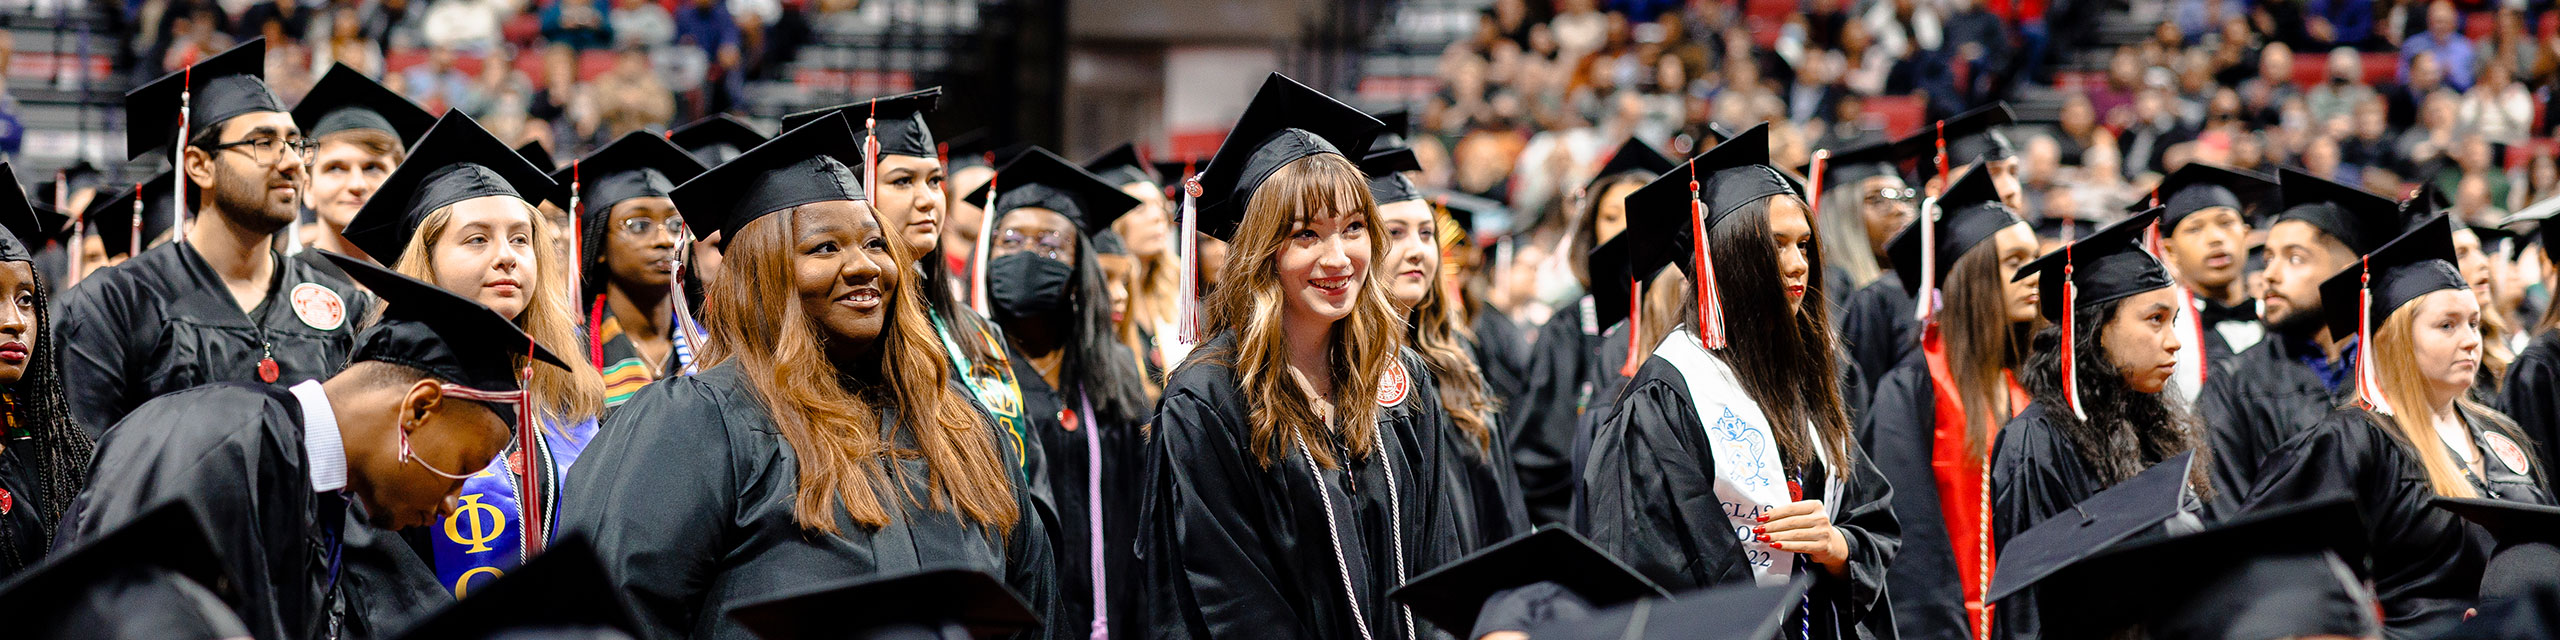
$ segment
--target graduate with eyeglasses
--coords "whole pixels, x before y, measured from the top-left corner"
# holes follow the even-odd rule
[[[547,199],[565,208],[574,204],[575,229],[560,229],[544,235],[571,238],[576,265],[573,310],[587,328],[581,349],[585,358],[596,365],[603,379],[605,408],[617,407],[648,382],[693,371],[703,335],[689,297],[699,291],[702,278],[687,249],[695,238],[669,198],[675,185],[703,173],[705,167],[663,137],[634,131],[566,167],[552,168]],[[544,195],[524,194],[528,200],[545,200]]]

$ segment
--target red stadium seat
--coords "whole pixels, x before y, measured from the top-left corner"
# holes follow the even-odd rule
[[[1864,112],[1867,118],[1880,126],[1887,135],[1895,137],[1906,136],[1922,127],[1925,116],[1925,104],[1919,96],[1879,96],[1867,98],[1864,102]]]

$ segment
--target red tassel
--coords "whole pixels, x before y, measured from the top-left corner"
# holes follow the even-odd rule
[[[1641,283],[1637,278],[1630,276],[1628,287],[1629,294],[1627,316],[1627,340],[1626,357],[1619,371],[1620,377],[1633,377],[1641,364],[1640,349],[1642,326],[1641,305],[1643,294]]]
[[[528,338],[527,357],[520,374],[527,394],[517,402],[519,459],[524,463],[519,466],[522,498],[518,504],[524,524],[522,543],[527,559],[541,553],[547,539],[547,514],[542,501],[540,469],[534,461],[539,452],[538,441],[540,435],[530,390],[533,377],[533,361],[531,357],[538,345],[532,338]]]
[[[1936,138],[1935,143],[1935,161],[1940,185],[1939,192],[1942,194],[1951,181],[1949,174],[1950,170],[1946,139],[1944,132],[1945,121],[1941,120],[1935,123]]]
[[[2076,369],[2076,284],[2072,279],[2074,269],[2071,245],[2065,245],[2065,261],[2063,265],[2064,288],[2063,315],[2060,331],[2062,338],[2059,351],[2060,376],[2065,386],[2066,402],[2076,418],[2086,421],[2087,417],[2077,392]]]
[[[1809,173],[1808,198],[1807,207],[1818,220],[1820,213],[1820,200],[1824,185],[1824,178],[1827,168],[1827,163],[1830,153],[1827,149],[1813,151]]]
[[[1728,345],[1713,268],[1705,219],[1706,211],[1699,194],[1700,186],[1695,176],[1696,167],[1692,163],[1690,183],[1693,232],[1695,288],[1700,322],[1699,332],[1702,343],[1708,349],[1720,349]]]

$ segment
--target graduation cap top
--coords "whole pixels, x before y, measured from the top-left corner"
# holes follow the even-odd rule
[[[783,129],[788,132],[830,113],[842,113],[858,140],[863,137],[862,129],[866,121],[875,123],[870,134],[876,137],[882,154],[927,158],[938,158],[937,148],[930,130],[923,118],[923,114],[935,110],[943,89],[937,86],[916,91],[786,115],[782,120]]]
[[[1899,231],[1888,242],[1888,253],[1906,291],[1918,298],[1924,289],[1944,280],[1954,263],[1966,253],[2009,227],[2026,223],[2015,212],[2003,203],[1987,171],[1982,171],[1976,162],[1975,170],[1969,171],[1934,201],[1934,211],[1924,211],[1912,224]],[[1931,263],[1924,271],[1923,262]]]
[[[585,535],[568,534],[516,569],[488,583],[471,589],[467,596],[446,605],[404,630],[398,637],[404,639],[494,639],[518,632],[548,630],[559,631],[608,629],[634,637],[640,633],[635,616],[614,587],[607,568]]]
[[[1255,192],[1272,173],[1297,160],[1322,153],[1349,157],[1367,148],[1369,140],[1383,127],[1383,123],[1324,94],[1277,73],[1270,74],[1197,179],[1200,191],[1195,230],[1223,241],[1231,241]]]
[[[417,369],[438,380],[470,390],[460,398],[509,404],[520,402],[522,393],[517,376],[517,358],[527,356],[567,370],[567,363],[537,343],[509,319],[471,299],[367,261],[324,251],[322,255],[387,304],[378,321],[359,335],[350,362],[378,361]],[[512,421],[515,412],[499,411],[499,415]]]
[[[48,242],[60,239],[63,235],[68,216],[53,212],[50,208],[37,206],[18,185],[14,171],[8,162],[0,162],[0,227],[8,232],[0,235],[0,262],[24,262],[33,260],[33,250],[43,248]]]
[[[669,141],[683,148],[705,165],[715,165],[728,161],[747,150],[764,143],[771,138],[745,122],[726,114],[717,114],[677,127],[666,134]]]
[[[439,119],[420,106],[343,63],[337,63],[316,82],[303,100],[292,109],[291,115],[306,138],[315,139],[333,133],[354,129],[372,129],[396,135],[404,148],[416,143]]]
[[[515,148],[517,153],[538,170],[548,174],[556,170],[558,166],[550,151],[538,141],[529,141]]]
[[[1603,331],[1631,318],[1640,318],[1641,291],[1660,271],[1662,264],[1639,270],[1630,263],[1631,246],[1639,242],[1638,238],[1623,233],[1599,244],[1586,257],[1587,272],[1591,278],[1590,293],[1593,299],[1597,331]],[[1641,364],[1642,358],[1636,356],[1620,373],[1624,376],[1632,376],[1634,367]],[[1636,350],[1639,331],[1628,331],[1630,352]]]
[[[2236,209],[2244,221],[2250,219],[2268,205],[2278,186],[2275,179],[2253,172],[2223,167],[2200,162],[2190,162],[2166,176],[2156,189],[2163,211],[2160,221],[2163,236],[2173,235],[2184,218],[2206,209],[2224,207]],[[2135,213],[2149,207],[2148,198],[2127,208]]]
[[[2180,514],[2195,453],[2185,452],[2171,457],[2115,485],[2101,491],[2014,536],[2000,551],[2000,568],[1985,596],[1996,603],[2070,566],[2174,518]]]
[[[250,637],[228,602],[241,599],[193,504],[182,500],[164,500],[94,539],[75,544],[67,541],[47,560],[0,584],[0,619],[6,620],[11,633],[44,638],[167,638],[206,639]]]
[[[1153,185],[1163,183],[1155,174],[1150,172],[1149,164],[1142,160],[1133,143],[1124,143],[1085,163],[1083,168],[1115,186],[1121,187],[1142,183]]]
[[[1813,586],[1813,578],[1800,576],[1786,585],[1761,587],[1751,583],[1709,588],[1682,593],[1669,600],[1648,599],[1598,612],[1587,618],[1557,621],[1531,629],[1528,636],[1541,640],[1671,640],[1755,640],[1786,636],[1780,632],[1789,615],[1801,609],[1806,594]]]
[[[1878,141],[1833,153],[1825,163],[1823,180],[1824,192],[1823,197],[1833,197],[1832,191],[1857,189],[1866,179],[1881,176],[1901,177],[1900,163],[1917,152],[1905,144],[1894,141]],[[1799,170],[1810,177],[1812,171],[1811,164]]]
[[[2520,238],[2526,243],[2540,244],[2550,251],[2550,221],[2555,214],[2560,214],[2560,197],[2552,197],[2529,205],[2509,215],[2501,224],[2513,228],[2522,228]]]
[[[2338,240],[2357,254],[2371,253],[2404,229],[2403,217],[2394,199],[2367,192],[2361,189],[2286,168],[2279,170],[2278,179],[2284,209],[2276,218],[2277,222],[2297,220],[2307,223]]]
[[[1650,181],[1675,168],[1678,163],[1649,144],[1638,138],[1630,136],[1606,159],[1585,189],[1596,187],[1602,181],[1621,176],[1634,176],[1640,179]],[[1599,196],[1595,193],[1591,197]]]
[[[2467,289],[2469,285],[2456,268],[2449,217],[2439,214],[2421,223],[2323,282],[2320,289],[2328,327],[2334,336],[2345,336],[2377,328],[2390,314],[2422,296],[2436,291]],[[2353,302],[2359,300],[2359,292],[2369,284],[2372,307],[2363,309]]]
[[[1357,163],[1363,172],[1369,176],[1368,183],[1375,202],[1381,205],[1392,203],[1424,199],[1424,193],[1402,172],[1419,170],[1420,166],[1416,157],[1408,147],[1369,154]]]
[[[1542,582],[1553,582],[1595,606],[1608,606],[1647,597],[1668,597],[1668,592],[1571,530],[1551,525],[1506,540],[1415,577],[1389,594],[1391,598],[1409,607],[1415,615],[1444,630],[1462,633],[1472,628],[1487,600],[1507,590]]]
[[[2015,150],[2002,128],[2015,122],[2015,115],[2003,101],[1964,112],[1937,123],[1896,142],[1897,146],[1917,154],[1934,154],[1942,130],[1949,170],[1979,162],[1984,163],[2015,157]],[[1938,174],[1939,168],[1931,159],[1918,163],[1917,180],[1925,181]]]
[[[864,576],[734,607],[726,614],[763,640],[826,640],[901,637],[991,637],[1032,629],[1041,623],[1020,596],[994,577],[980,571],[965,569],[935,569],[887,577]]]
[[[2510,598],[2539,586],[2548,587],[2560,586],[2550,571],[2559,552],[2552,547],[2560,541],[2560,507],[2494,499],[2434,497],[2432,504],[2479,526],[2496,539],[2498,548],[2483,571],[2479,594],[2483,600]]]
[[[860,147],[843,114],[831,113],[758,146],[677,186],[670,195],[688,226],[704,238],[715,230],[722,234],[718,244],[724,248],[745,225],[768,214],[812,203],[845,200],[868,200],[855,168],[861,166]]]
[[[2351,567],[2363,564],[2365,527],[2350,497],[2338,497],[2253,511],[2184,535],[2153,536],[2093,547],[2088,554],[2036,581],[2038,606],[2046,612],[2071,611],[2070,617],[2045,616],[2048,624],[2063,623],[2092,634],[2139,624],[2155,637],[2221,639],[2327,636],[2369,637],[2377,631],[2376,605]],[[2003,555],[2002,574],[2007,575],[2009,555]],[[2048,635],[2080,636],[2048,629]]]
[[[1035,147],[998,168],[996,178],[964,198],[970,204],[985,207],[991,189],[1001,187],[991,221],[1000,221],[1005,213],[1022,208],[1039,208],[1057,212],[1072,220],[1086,236],[1108,229],[1114,221],[1141,203],[1112,184],[1042,148]]]
[[[1440,206],[1458,226],[1470,236],[1484,229],[1479,224],[1488,219],[1496,218],[1506,221],[1513,220],[1511,209],[1499,201],[1447,189],[1432,188],[1423,190],[1422,196]]]
[[[566,190],[575,181],[579,192],[581,224],[600,229],[614,205],[627,200],[646,197],[668,197],[678,184],[696,177],[706,170],[695,158],[664,138],[635,130],[568,166],[560,167],[549,172],[548,180]]]
[[[1702,343],[1710,349],[1722,349],[1726,339],[1716,283],[1712,276],[1711,247],[1706,236],[1736,211],[1770,197],[1798,193],[1795,184],[1768,163],[1767,124],[1762,124],[1745,131],[1667,173],[1629,195],[1625,204],[1628,220],[1626,234],[1649,240],[1631,247],[1630,268],[1638,272],[1655,272],[1665,265],[1677,265],[1694,283],[1700,320],[1698,329]]]
[[[175,185],[175,172],[165,170],[139,185],[125,185],[109,190],[102,190],[92,201],[83,217],[88,222],[87,227],[99,236],[109,257],[131,255],[162,242],[174,225],[170,195]],[[133,222],[138,214],[141,218],[140,238],[136,238]]]
[[[514,197],[530,203],[541,199],[555,188],[553,181],[459,110],[447,112],[414,148],[410,157],[385,179],[350,222],[342,234],[382,264],[396,264],[415,233],[432,212],[465,200],[496,196]]]
[[[2090,308],[2137,294],[2168,287],[2174,284],[2164,266],[2144,246],[2145,231],[2162,216],[2162,209],[2154,208],[2102,228],[2019,268],[2011,280],[2016,281],[2037,273],[2044,274],[2039,284],[2040,311],[2048,321],[2063,321],[2066,282],[2074,290],[2069,297],[2076,308]]]
[[[188,133],[213,130],[232,118],[250,113],[287,111],[263,81],[265,40],[257,37],[125,93],[128,159],[134,159],[170,145],[182,134],[178,130],[182,98],[188,113]]]

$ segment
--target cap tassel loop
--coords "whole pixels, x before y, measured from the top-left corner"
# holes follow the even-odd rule
[[[1618,372],[1621,377],[1633,377],[1642,363],[1640,348],[1642,329],[1641,305],[1643,296],[1642,283],[1630,274],[1628,281],[1627,337],[1626,356]]]
[[[1941,120],[1935,123],[1935,155],[1934,159],[1937,170],[1937,177],[1941,185],[1939,190],[1942,194],[1947,184],[1953,181],[1949,178],[1950,164],[1946,139],[1944,131],[1945,122]]]
[[[990,176],[988,184],[989,194],[982,212],[981,229],[971,257],[971,304],[974,311],[982,318],[992,317],[985,275],[992,237],[998,232],[994,225],[1000,193],[998,182],[1001,172]]]
[[[142,250],[145,240],[143,236],[145,210],[142,195],[142,184],[137,182],[134,186],[135,193],[133,214],[130,221],[131,227],[128,258],[138,257]],[[183,176],[178,179],[183,183]]]
[[[533,360],[530,356],[538,347],[538,343],[529,337],[526,358],[520,376],[528,397],[517,403],[518,467],[522,497],[518,504],[524,524],[523,547],[526,559],[541,554],[547,541],[547,511],[543,504],[541,469],[534,459],[539,453],[540,428],[535,419],[535,410],[529,396],[533,380]]]
[[[2060,376],[2065,386],[2065,399],[2075,418],[2084,421],[2088,419],[2078,393],[2076,353],[2076,283],[2072,278],[2074,270],[2071,245],[2065,245],[2063,271],[2064,282],[2062,319],[2060,328],[2061,340],[2059,351]]]
[[[1196,199],[1202,190],[1195,175],[1186,175],[1182,185],[1179,238],[1179,259],[1184,262],[1179,269],[1180,297],[1178,301],[1177,341],[1184,346],[1198,345],[1201,340],[1198,296],[1199,270],[1211,267],[1198,264],[1198,243]]]
[[[581,286],[585,252],[583,228],[583,213],[580,208],[582,185],[581,167],[582,159],[572,159],[572,179],[570,186],[569,208],[572,255],[569,266],[570,282],[573,287]]]
[[[1935,204],[1937,196],[1932,194],[1923,203],[1920,222],[1921,244],[1919,298],[1915,305],[1915,318],[1925,326],[1933,320],[1934,313],[1939,304],[1936,279],[1936,241],[1935,226],[1939,213]],[[1938,179],[1945,184],[1949,171],[1949,161],[1944,131],[1945,121],[1935,122],[1935,161]]]
[[[2369,410],[2384,415],[2394,415],[2394,410],[2381,391],[2374,359],[2374,351],[2369,328],[2372,322],[2371,313],[2373,301],[2370,285],[2370,256],[2360,259],[2359,268],[2361,272],[2359,286],[2356,371],[2358,400]]]
[[[192,82],[192,66],[194,62],[190,60],[183,72],[180,93],[177,144],[173,145],[172,171],[175,185],[171,193],[174,238],[183,238],[187,236],[185,194],[189,182],[183,161],[190,127]],[[139,229],[139,191],[137,187],[137,229]],[[138,241],[133,255],[138,256],[141,251]]]
[[[1692,163],[1690,184],[1693,233],[1695,286],[1700,322],[1700,339],[1706,348],[1713,350],[1727,347],[1727,337],[1716,284],[1705,223],[1705,208],[1699,196],[1700,187],[1695,177],[1695,167]]]

